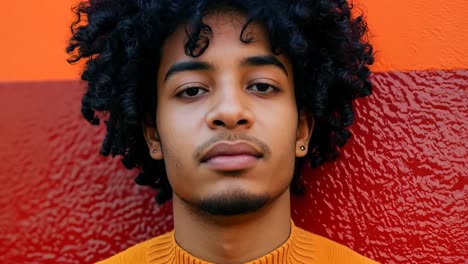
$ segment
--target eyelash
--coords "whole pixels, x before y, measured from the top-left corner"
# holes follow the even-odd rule
[[[202,95],[198,93],[201,91],[205,91],[201,94],[208,92],[208,89],[201,87],[194,86],[192,87],[188,87],[183,90],[176,95],[177,97],[188,98],[195,98]],[[263,86],[267,86],[267,91],[256,91],[256,93],[262,94],[275,93],[280,91],[280,89],[270,84],[261,82],[257,82],[259,83],[254,83],[248,86],[247,89],[251,90],[252,87],[258,86],[262,85]],[[188,95],[184,95],[184,94],[193,89],[197,89],[197,94],[196,94],[192,96]],[[272,91],[268,91],[270,88],[271,90]]]
[[[192,96],[184,96],[183,94],[192,89],[198,89],[198,91],[199,91],[203,91],[207,92],[207,89],[205,88],[193,86],[194,87],[188,87],[186,88],[182,91],[177,94],[177,97],[188,98],[193,98],[199,96],[198,92],[197,93],[196,95]]]
[[[271,85],[271,84],[259,82],[260,83],[254,83],[250,85],[247,87],[248,89],[252,87],[261,85],[263,86],[267,86],[268,88],[272,88],[272,91],[271,92],[275,92],[275,93],[279,91],[280,89],[275,86]],[[265,91],[257,91],[261,94],[265,94],[270,92]]]

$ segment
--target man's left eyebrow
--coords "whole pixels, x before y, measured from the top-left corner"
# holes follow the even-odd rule
[[[257,56],[249,57],[243,60],[241,63],[242,66],[269,66],[267,65],[275,66],[279,68],[288,76],[288,73],[285,66],[276,58],[275,57],[270,55],[265,55],[267,56]]]

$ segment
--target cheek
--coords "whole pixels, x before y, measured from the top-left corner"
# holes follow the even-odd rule
[[[196,134],[194,134],[197,124],[197,113],[193,111],[189,113],[181,107],[175,106],[168,103],[164,103],[157,107],[157,127],[164,147],[171,149],[177,149],[182,150],[182,148],[189,148]]]
[[[270,127],[264,131],[263,130],[263,134],[268,137],[271,144],[276,145],[280,145],[284,152],[285,151],[290,148],[295,149],[295,142],[297,134],[298,120],[298,114],[294,103],[289,102],[282,104],[278,104],[274,106],[268,108],[262,122],[266,124],[264,126]],[[278,105],[282,106],[284,107],[278,107]]]
[[[298,115],[297,110],[294,103],[284,104],[289,106],[285,107],[280,110],[275,112],[271,122],[275,122],[274,126],[277,128],[271,132],[275,137],[271,144],[274,144],[281,149],[278,151],[286,158],[291,159],[291,154],[294,161],[295,157],[295,151],[297,134],[298,122]]]
[[[158,104],[157,115],[157,127],[159,134],[163,151],[165,165],[169,180],[180,179],[182,176],[186,178],[189,175],[188,171],[192,171],[196,165],[193,159],[193,152],[196,147],[198,136],[196,131],[200,131],[198,113],[194,112],[188,113],[181,107],[173,106],[167,103]]]
[[[286,177],[292,176],[292,169],[293,171],[296,155],[296,144],[298,120],[298,114],[294,104],[284,102],[284,104],[279,104],[274,107],[270,107],[267,113],[262,119],[263,125],[260,125],[261,133],[263,140],[267,141],[272,151],[272,159],[270,165],[275,173],[276,174]],[[278,105],[282,105],[285,107],[278,107]]]

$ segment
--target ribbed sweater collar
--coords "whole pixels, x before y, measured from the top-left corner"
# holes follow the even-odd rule
[[[148,260],[150,264],[158,264],[162,263],[173,264],[212,264],[212,263],[204,261],[193,256],[178,245],[175,240],[174,231],[172,231],[163,236],[148,247]],[[289,238],[278,248],[266,255],[253,261],[248,262],[248,264],[288,263],[288,259],[293,259],[297,257],[301,259],[301,251],[305,248],[311,248],[310,245],[311,241],[307,239],[301,239],[301,237],[298,233],[298,229],[291,220],[291,232]]]

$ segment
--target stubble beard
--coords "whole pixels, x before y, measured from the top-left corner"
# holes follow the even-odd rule
[[[276,200],[280,198],[285,192],[289,192],[289,184],[283,187],[285,188],[278,193],[273,195],[268,193],[259,194],[246,191],[241,188],[237,189],[233,189],[199,199],[186,199],[175,193],[173,193],[189,207],[193,209],[195,214],[200,214],[210,217],[229,217],[244,216],[256,213],[267,207]]]
[[[247,193],[245,192],[239,191],[234,193],[225,195],[221,195],[215,196],[200,200],[197,206],[199,209],[213,216],[230,216],[243,215],[255,212],[267,205],[270,199],[267,195],[256,195]]]
[[[271,197],[268,195],[262,195],[249,193],[241,190],[237,190],[235,191],[231,191],[227,193],[223,193],[200,199],[195,201],[191,200],[181,199],[186,203],[195,208],[199,211],[212,216],[238,216],[256,212],[263,208],[271,201]]]

